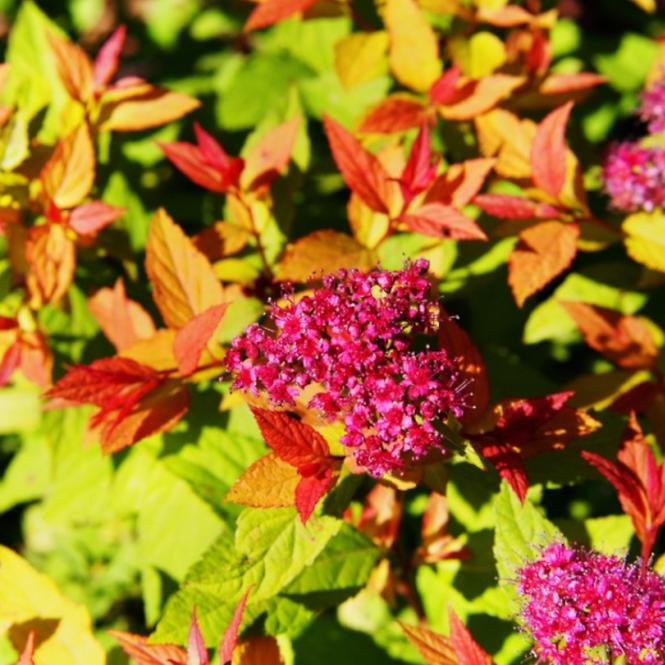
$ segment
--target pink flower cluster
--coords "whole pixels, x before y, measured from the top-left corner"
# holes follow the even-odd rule
[[[628,564],[616,556],[608,556],[581,548],[574,548],[561,544],[550,544],[542,553],[540,558],[524,566],[519,572],[518,589],[524,600],[521,616],[524,625],[535,641],[535,654],[540,662],[556,665],[586,665],[600,663],[614,663],[620,656],[627,665],[654,665],[665,663],[665,578],[638,564]]]
[[[233,341],[226,358],[227,367],[233,377],[233,387],[255,395],[264,394],[274,405],[290,407],[306,388],[310,397],[306,405],[330,421],[341,418],[346,429],[341,442],[351,450],[355,461],[375,477],[418,461],[434,450],[441,450],[443,439],[435,424],[451,413],[459,417],[464,411],[463,383],[459,379],[453,360],[445,350],[414,349],[418,337],[435,334],[438,326],[439,305],[429,297],[428,261],[418,260],[395,272],[378,270],[365,274],[355,270],[343,270],[323,278],[323,286],[298,299],[290,296],[286,305],[271,304],[269,311],[270,328],[254,324]]]
[[[665,78],[662,78],[642,93],[639,115],[647,123],[650,133],[659,133],[665,131]]]
[[[638,143],[623,142],[612,146],[605,161],[603,171],[605,188],[612,200],[613,207],[629,212],[641,210],[650,211],[657,207],[665,207],[665,150],[655,147],[643,147]]]

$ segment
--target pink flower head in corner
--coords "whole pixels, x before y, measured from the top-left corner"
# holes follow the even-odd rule
[[[640,117],[648,124],[648,128],[651,133],[659,133],[665,131],[665,77],[662,77],[641,94],[641,103],[639,113]]]
[[[430,296],[427,260],[420,259],[394,272],[378,269],[366,274],[356,270],[341,270],[324,278],[321,287],[299,299],[289,298],[285,305],[270,304],[268,328],[255,323],[233,341],[225,361],[233,377],[233,387],[256,395],[263,394],[276,406],[290,408],[304,389],[313,394],[306,405],[330,422],[340,418],[346,427],[341,442],[351,451],[356,462],[375,477],[403,468],[442,448],[443,439],[435,424],[449,414],[459,417],[465,411],[464,383],[457,372],[453,358],[445,350],[415,349],[416,338],[434,335],[438,329],[439,306]]]
[[[525,565],[518,573],[518,590],[523,600],[521,616],[524,627],[532,636],[535,642],[534,652],[540,662],[555,665],[587,665],[613,662],[621,656],[626,665],[656,665],[665,662],[665,578],[638,564],[628,564],[622,559],[581,548],[556,543],[544,548],[539,559]]]
[[[644,147],[637,143],[626,142],[612,145],[605,160],[603,171],[604,187],[610,198],[614,208],[628,212],[643,210],[648,212],[658,207],[665,207],[665,149],[657,147]]]

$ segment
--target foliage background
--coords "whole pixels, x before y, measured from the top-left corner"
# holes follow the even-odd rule
[[[198,98],[202,103],[195,113],[156,130],[101,137],[95,191],[104,202],[127,208],[123,219],[104,232],[102,246],[83,250],[64,305],[46,305],[39,314],[54,353],[54,377],[62,376],[65,366],[114,354],[87,307],[86,296],[124,274],[128,294],[157,317],[147,289],[142,255],[154,210],[163,206],[190,237],[225,216],[221,199],[186,180],[164,157],[155,141],[191,140],[193,119],[221,140],[230,154],[240,154],[258,136],[296,112],[304,115],[290,171],[273,186],[275,223],[264,237],[271,261],[279,257],[285,244],[323,228],[349,232],[346,210],[348,190],[335,166],[320,122],[324,112],[350,127],[395,84],[386,68],[350,90],[341,85],[334,66],[334,44],[353,30],[349,17],[293,19],[249,35],[241,31],[250,7],[247,2],[70,0],[38,3],[46,15],[91,52],[119,21],[129,28],[121,69]],[[104,456],[97,445],[81,445],[89,409],[41,411],[40,390],[20,378],[0,391],[0,537],[72,599],[87,606],[110,664],[128,662],[105,630],[115,628],[144,633],[156,626],[168,599],[203,553],[232,529],[241,509],[221,500],[241,472],[266,449],[246,409],[218,412],[223,388],[213,380],[196,385],[188,417],[173,430],[112,456]],[[493,401],[554,393],[583,374],[609,371],[613,364],[583,344],[575,325],[557,307],[555,298],[594,302],[665,325],[665,288],[661,277],[627,258],[622,243],[578,255],[573,267],[518,309],[508,288],[506,260],[515,239],[492,234],[489,243],[438,241],[413,233],[402,233],[380,248],[379,257],[384,267],[399,268],[404,257],[425,254],[436,264],[447,310],[456,315],[482,353],[489,375]],[[583,166],[591,208],[600,219],[619,224],[600,190],[599,164],[609,141],[634,137],[640,129],[632,114],[646,77],[658,55],[657,37],[665,27],[663,14],[648,14],[629,2],[562,0],[551,40],[554,72],[596,71],[608,80],[574,109],[566,137]],[[446,561],[417,569],[414,580],[431,627],[445,632],[447,603],[453,604],[482,645],[501,663],[519,662],[527,644],[517,633],[497,581],[492,549],[496,521],[492,500],[500,485],[496,473],[458,464],[450,472],[451,533],[464,539],[475,556],[468,562]],[[351,590],[362,587],[379,553],[349,530],[337,535],[342,551],[358,550],[358,558],[349,583],[329,590],[302,606],[289,605],[288,594],[263,628],[276,633],[290,633],[297,664],[351,662],[396,664],[420,661],[393,621],[397,617],[413,620],[413,611],[400,602],[393,606],[369,591],[341,605]],[[579,458],[579,444],[561,453],[548,453],[530,461],[531,497],[568,536],[611,552],[635,544],[628,518],[623,516],[611,486]],[[604,410],[595,414],[604,426],[583,445],[613,457],[625,422],[619,415]],[[428,492],[418,488],[407,493],[401,537],[407,551],[415,547]],[[462,126],[446,122],[433,139],[451,163],[471,155]],[[258,292],[225,323],[221,341],[229,340],[260,312],[264,293]],[[48,45],[32,41],[29,28],[15,41],[20,57],[32,67],[46,56]],[[8,258],[0,258],[0,305],[10,311],[14,297]],[[26,3],[0,2],[4,37]],[[255,255],[222,269],[252,276],[259,266]],[[353,4],[370,25],[379,25],[373,4],[362,0]],[[458,24],[441,15],[428,15],[445,38]],[[15,653],[8,636],[0,640],[0,663],[14,663]],[[163,638],[183,639],[181,631],[162,625]],[[355,497],[358,501],[372,485],[366,478]],[[49,88],[49,81],[35,76],[34,89]]]

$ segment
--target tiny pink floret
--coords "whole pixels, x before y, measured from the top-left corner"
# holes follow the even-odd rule
[[[292,407],[303,389],[310,387],[316,391],[307,404],[329,421],[340,419],[346,428],[341,442],[351,450],[355,461],[376,478],[420,460],[435,449],[442,450],[443,439],[435,424],[450,414],[460,417],[465,410],[464,386],[456,370],[454,360],[445,350],[415,349],[418,337],[435,335],[438,327],[439,306],[431,297],[427,261],[420,259],[395,272],[377,269],[367,274],[354,270],[343,270],[323,278],[323,286],[297,300],[290,296],[286,305],[270,305],[268,327],[254,324],[233,341],[226,358],[227,366],[233,377],[233,387],[255,395],[264,394],[275,406]]]
[[[554,665],[586,665],[615,662],[621,656],[625,665],[657,665],[665,662],[665,578],[638,564],[629,564],[618,557],[556,543],[545,548],[538,559],[521,568],[518,575],[518,590],[523,600],[521,616],[524,627],[532,636],[535,642],[534,652],[539,662]]]

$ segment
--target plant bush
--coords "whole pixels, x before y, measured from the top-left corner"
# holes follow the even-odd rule
[[[665,388],[663,356],[665,315],[665,54],[662,17],[654,0],[583,2],[579,0],[262,0],[45,3],[3,1],[5,39],[0,89],[0,665],[251,664],[504,665],[518,662],[656,664],[665,661],[663,593],[665,498]]]

